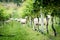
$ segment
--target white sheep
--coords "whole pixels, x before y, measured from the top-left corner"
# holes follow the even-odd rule
[[[4,22],[8,23],[12,20],[7,20]]]
[[[19,22],[20,22],[21,19],[19,18],[20,19],[16,18],[15,20]]]
[[[47,21],[45,17],[44,19],[44,25],[48,24],[47,23]]]
[[[44,25],[46,25],[47,22],[45,17],[43,20]],[[39,18],[39,25],[41,25],[41,18]]]
[[[10,18],[9,20],[14,20],[14,18]]]
[[[23,24],[26,24],[27,20],[26,19],[22,19],[19,21]]]
[[[7,23],[8,23],[13,20],[15,19],[13,18],[9,18],[9,20],[4,21]]]
[[[14,20],[23,24],[27,23],[26,22],[26,18],[22,19],[24,18],[15,18]]]
[[[41,19],[40,17],[38,22],[38,18],[34,18],[34,23],[33,30],[39,27],[36,25],[41,25]],[[44,18],[43,21],[44,25],[48,24],[47,23],[46,18]]]
[[[17,18],[13,19],[16,21],[19,19]]]
[[[37,26],[39,25],[38,18],[34,18],[33,22],[34,21],[33,31],[34,30],[38,30],[38,27]]]
[[[34,18],[34,24],[37,25],[38,23],[38,18]]]

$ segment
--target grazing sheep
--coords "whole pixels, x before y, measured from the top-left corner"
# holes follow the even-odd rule
[[[23,24],[26,24],[27,20],[26,19],[22,19],[19,21]]]
[[[45,17],[44,19],[44,25],[48,24],[47,23],[47,21]]]
[[[19,19],[17,18],[13,19],[16,21]]]
[[[21,19],[16,18],[15,20],[19,22],[20,22]]]
[[[51,16],[49,15],[47,15],[49,23],[49,25],[53,24],[51,22]]]
[[[37,26],[39,25],[38,18],[34,18],[33,22],[34,21],[33,31],[34,30],[38,30],[38,27]]]
[[[7,23],[8,23],[12,20],[6,20],[8,21],[4,21]]]
[[[38,22],[38,18],[34,18],[34,24],[36,24],[37,26]]]
[[[8,19],[11,20],[11,21],[15,19],[13,18]]]
[[[7,23],[8,23],[13,20],[15,20],[13,18],[9,18],[9,20],[4,21]]]
[[[38,18],[34,18],[34,23],[33,30],[38,30],[39,26],[37,25],[41,25],[41,19],[40,17],[38,22]],[[46,18],[43,19],[44,23],[43,21],[44,25],[48,25],[47,24]]]
[[[51,18],[51,16],[49,15],[46,16],[49,18]]]
[[[17,21],[21,23],[22,24],[26,24],[26,19],[21,18],[17,19],[19,18],[15,18],[15,21]]]

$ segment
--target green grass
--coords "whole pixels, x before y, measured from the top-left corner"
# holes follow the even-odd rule
[[[49,34],[46,33],[46,30],[44,33],[47,35],[42,34],[39,32],[32,30],[32,28],[24,24],[25,25],[21,24],[19,23],[21,22],[12,21],[11,22],[2,24],[0,27],[0,40],[60,40],[60,27],[57,25],[55,25],[55,29],[57,30],[57,34],[56,38],[53,34],[53,32],[51,26],[49,26]]]
[[[56,29],[57,35],[55,38],[54,33],[51,27],[50,25],[49,27],[49,34],[46,35],[47,37],[52,39],[53,40],[60,40],[60,25],[56,24],[54,24],[54,28]]]
[[[9,22],[11,23],[5,23],[1,26],[0,27],[0,35],[4,35],[2,36],[0,36],[0,40],[48,40],[50,39],[46,36],[38,32],[34,31],[26,25],[23,25],[18,22],[14,21]]]
[[[59,25],[57,24],[56,23],[55,28],[57,32],[57,37],[55,37],[55,40],[60,40],[60,23]]]

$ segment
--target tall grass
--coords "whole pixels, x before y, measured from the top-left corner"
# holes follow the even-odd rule
[[[34,31],[26,25],[24,24],[20,24],[20,22],[12,21],[8,23],[4,23],[4,24],[0,26],[0,35],[3,35],[1,36],[0,36],[0,40],[48,40],[50,39],[46,36],[45,36],[38,32]]]

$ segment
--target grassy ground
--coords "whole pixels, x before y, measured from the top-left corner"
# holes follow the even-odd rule
[[[53,36],[53,32],[51,28],[52,27],[49,27],[49,31],[50,33],[45,35],[40,33],[40,32],[35,31],[31,30],[33,29],[31,28],[24,24],[25,25],[20,24],[20,22],[12,21],[11,22],[2,24],[0,27],[0,40],[60,40],[59,36],[60,38],[60,34],[58,33],[60,33],[59,29],[60,31],[59,26],[56,25],[56,29],[58,34],[57,37],[55,37]]]
[[[22,25],[18,22],[13,21],[9,23],[4,23],[4,24],[0,26],[0,40],[48,40],[50,39],[46,36],[45,36],[38,32],[34,31],[30,28],[25,25]]]

